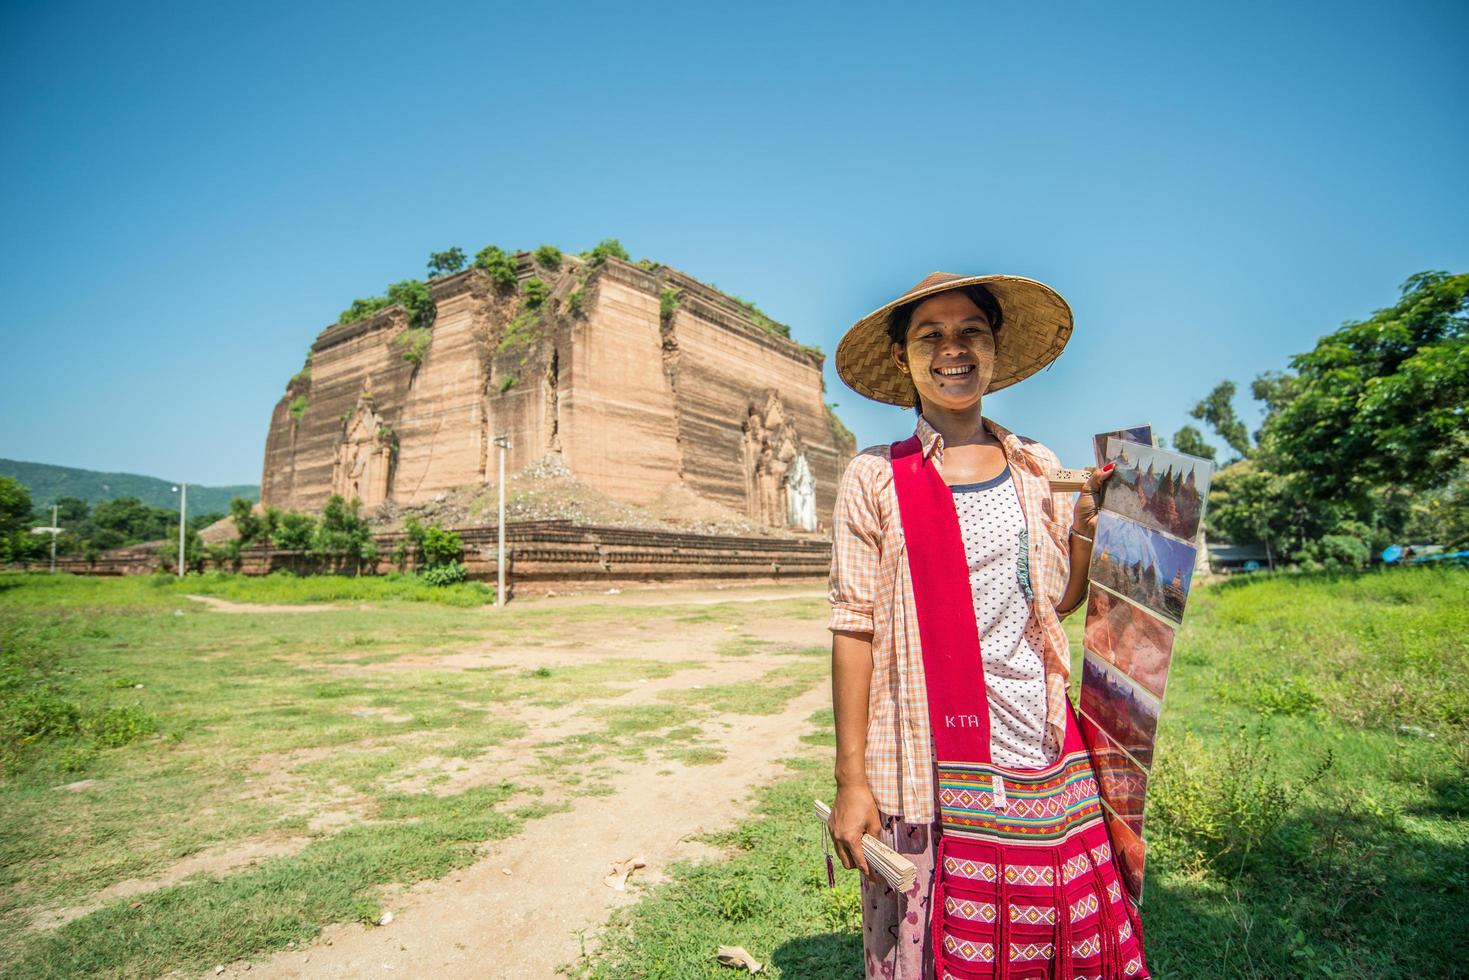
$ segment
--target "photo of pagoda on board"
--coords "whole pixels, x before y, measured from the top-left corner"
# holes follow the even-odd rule
[[[1084,636],[1084,647],[1104,658],[1161,699],[1165,694],[1175,631],[1164,621],[1101,587],[1092,589],[1089,595]]]
[[[1154,444],[1151,425],[1144,425],[1135,427],[1110,431],[1093,436],[1094,453],[1097,466],[1103,466],[1110,460],[1108,444],[1113,438],[1150,447]]]
[[[1105,508],[1118,514],[1189,541],[1197,536],[1212,473],[1212,463],[1182,454],[1155,449],[1110,437],[1107,448],[1108,459],[1116,464],[1116,471],[1108,481],[1105,498]]]
[[[1083,680],[1080,696],[1080,711],[1102,728],[1135,759],[1145,767],[1151,767],[1153,750],[1160,707],[1159,702],[1094,654],[1085,651],[1083,658]]]
[[[1195,565],[1196,553],[1194,548],[1166,535],[1104,509],[1098,515],[1090,575],[1091,581],[1132,600],[1176,623],[1181,621]]]

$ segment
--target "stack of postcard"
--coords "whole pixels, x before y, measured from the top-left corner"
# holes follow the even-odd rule
[[[1106,483],[1094,541],[1090,571],[1091,584],[1084,633],[1083,675],[1080,702],[1082,732],[1091,749],[1107,820],[1122,873],[1133,896],[1141,901],[1144,863],[1143,811],[1160,707],[1166,690],[1176,627],[1181,623],[1196,561],[1196,545],[1213,469],[1211,462],[1106,434],[1104,457],[1117,467]]]

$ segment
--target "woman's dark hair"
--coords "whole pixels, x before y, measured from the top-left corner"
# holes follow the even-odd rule
[[[997,349],[999,344],[999,335],[1003,320],[1002,309],[992,292],[981,283],[954,287],[952,291],[963,293],[983,312],[991,326]],[[888,333],[891,343],[906,347],[907,334],[915,310],[924,302],[940,293],[933,293],[905,303],[895,308],[890,317]],[[921,412],[921,406],[915,386],[914,393],[914,406],[916,411]]]

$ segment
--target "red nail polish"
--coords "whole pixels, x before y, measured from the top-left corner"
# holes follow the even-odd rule
[[[1103,468],[1102,472],[1110,472],[1114,468],[1115,464],[1113,463],[1109,463]]]

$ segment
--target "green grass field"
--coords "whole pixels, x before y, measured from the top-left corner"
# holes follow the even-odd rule
[[[637,766],[708,765],[722,759],[719,715],[766,714],[821,683],[828,669],[821,649],[767,643],[742,632],[751,604],[486,606],[493,593],[478,587],[423,591],[415,580],[210,576],[98,579],[11,573],[0,575],[0,934],[0,976],[155,976],[176,968],[196,972],[311,941],[326,923],[377,920],[385,887],[441,877],[476,860],[484,845],[569,806],[572,796],[606,796],[616,774]],[[316,611],[235,615],[210,610],[189,593],[271,604],[311,603]],[[819,598],[760,602],[761,617],[808,625],[824,613]],[[710,663],[738,671],[747,681],[739,686],[697,685]],[[653,705],[621,703],[642,684],[666,682]],[[484,762],[494,750],[509,751],[512,765]]]
[[[1195,591],[1177,644],[1144,823],[1149,849],[1143,913],[1149,962],[1155,976],[1172,978],[1385,977],[1463,977],[1469,961],[1469,682],[1469,570],[1406,569],[1358,576],[1256,577]],[[775,977],[842,978],[862,975],[856,873],[841,872],[836,890],[825,887],[819,826],[809,812],[812,797],[832,798],[830,714],[811,754],[789,761],[791,776],[761,792],[758,818],[710,839],[732,853],[723,863],[685,866],[675,878],[616,915],[598,952],[578,964],[585,977],[717,977],[729,974],[712,960],[718,944],[744,945]],[[1075,650],[1080,651],[1081,614],[1067,621]]]
[[[374,920],[388,886],[441,877],[476,860],[481,848],[569,805],[566,789],[616,805],[611,774],[620,767],[704,766],[724,758],[728,718],[765,716],[826,681],[825,648],[773,643],[750,620],[822,632],[824,600],[641,606],[611,598],[578,605],[486,607],[482,588],[423,593],[415,581],[209,577],[104,580],[0,574],[0,932],[0,975],[144,977],[210,967],[313,941],[325,923]],[[1469,949],[1465,895],[1469,754],[1469,570],[1411,569],[1357,576],[1251,578],[1195,591],[1177,646],[1145,821],[1149,853],[1144,919],[1150,961],[1157,977],[1461,976]],[[730,977],[713,959],[718,944],[745,945],[774,977],[819,978],[861,975],[856,876],[846,872],[827,890],[812,797],[831,798],[831,715],[820,711],[783,779],[759,791],[755,815],[710,838],[722,858],[673,866],[662,885],[631,884],[641,900],[617,912],[595,948],[570,970],[585,977]],[[332,604],[323,612],[241,616],[209,611],[188,592],[243,602]],[[195,867],[189,862],[238,851],[258,859]],[[481,761],[510,750],[517,764],[505,773]],[[1078,652],[1081,615],[1067,622]]]

